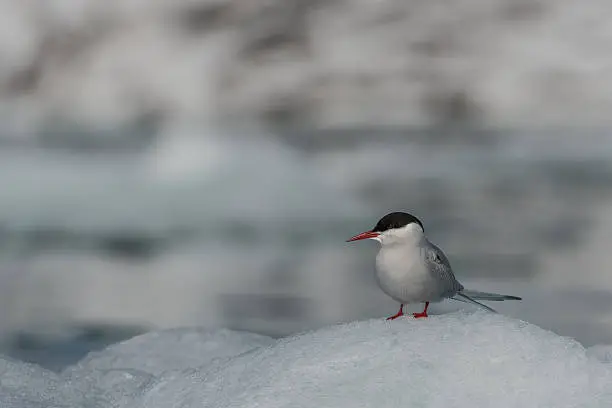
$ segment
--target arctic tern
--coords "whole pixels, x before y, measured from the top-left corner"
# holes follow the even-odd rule
[[[393,212],[380,219],[373,229],[354,236],[346,242],[368,239],[379,241],[381,247],[376,258],[376,276],[378,284],[383,291],[401,305],[397,314],[386,319],[392,320],[404,315],[403,308],[406,304],[425,303],[423,312],[412,314],[416,318],[428,317],[427,310],[430,302],[439,302],[445,299],[451,299],[473,304],[492,312],[496,311],[477,300],[488,301],[521,300],[520,297],[468,290],[456,279],[449,261],[441,249],[427,239],[422,222],[413,215],[403,212]]]

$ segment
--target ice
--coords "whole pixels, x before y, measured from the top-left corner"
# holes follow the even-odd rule
[[[272,344],[274,339],[252,333],[234,331],[225,329],[216,330],[177,328],[143,334],[111,346],[99,352],[93,352],[73,366],[67,368],[62,374],[65,385],[81,393],[87,406],[96,404],[106,407],[116,407],[131,403],[132,398],[140,393],[153,383],[157,376],[164,372],[204,366],[218,359],[226,359],[256,348]]]
[[[216,330],[180,328],[149,332],[111,346],[101,351],[91,353],[76,365],[69,368],[63,373],[66,374],[91,370],[133,369],[153,375],[158,375],[165,371],[198,367],[203,366],[215,359],[235,356],[252,349],[272,344],[275,340],[269,337],[252,333],[224,329]]]
[[[76,399],[85,407],[114,408],[130,402],[133,396],[153,382],[155,377],[142,371],[133,369],[83,370],[74,369],[67,372],[63,377],[62,388],[77,396]]]
[[[0,406],[3,408],[67,408],[69,405],[67,398],[61,396],[59,392],[60,381],[57,375],[52,372],[35,365],[17,361],[4,357],[0,357]]]
[[[612,403],[612,366],[599,360],[596,355],[609,350],[609,346],[599,346],[586,349],[572,339],[559,336],[529,323],[501,315],[477,311],[472,313],[460,312],[431,316],[427,319],[404,318],[390,322],[378,319],[339,324],[277,340],[251,333],[219,329],[178,328],[147,333],[91,354],[59,375],[34,365],[0,358],[0,405],[4,408],[95,408],[316,407],[467,407],[607,407]]]
[[[426,320],[402,319],[390,322],[379,319],[333,326],[283,339],[272,346],[253,350],[221,363],[164,375],[142,395],[123,407],[165,407],[184,408],[221,407],[392,407],[407,406],[430,407],[584,407],[603,407],[612,404],[612,369],[589,355],[580,344],[569,338],[562,337],[525,322],[495,314],[458,312],[445,315],[433,316]]]

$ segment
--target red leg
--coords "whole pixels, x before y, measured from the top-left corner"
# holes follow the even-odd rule
[[[428,305],[429,307],[429,302],[425,302],[425,307],[423,311],[424,312],[417,313],[413,313],[414,318],[424,318],[428,317],[427,313]]]
[[[386,320],[393,320],[399,317],[404,315],[403,310],[403,304],[401,304],[400,307],[399,311],[394,315],[387,318]]]

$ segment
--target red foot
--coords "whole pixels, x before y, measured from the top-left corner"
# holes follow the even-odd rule
[[[393,320],[399,317],[404,316],[403,309],[403,303],[400,307],[399,311],[394,315],[387,318],[386,320]]]
[[[424,318],[428,317],[427,313],[428,305],[429,307],[429,302],[425,302],[425,307],[423,311],[424,312],[417,313],[413,313],[414,318]]]

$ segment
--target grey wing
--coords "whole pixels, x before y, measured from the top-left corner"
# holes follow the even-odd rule
[[[438,277],[443,289],[443,297],[451,297],[463,289],[463,285],[457,281],[452,270],[449,260],[441,249],[429,241],[426,250],[426,261],[430,270]]]

